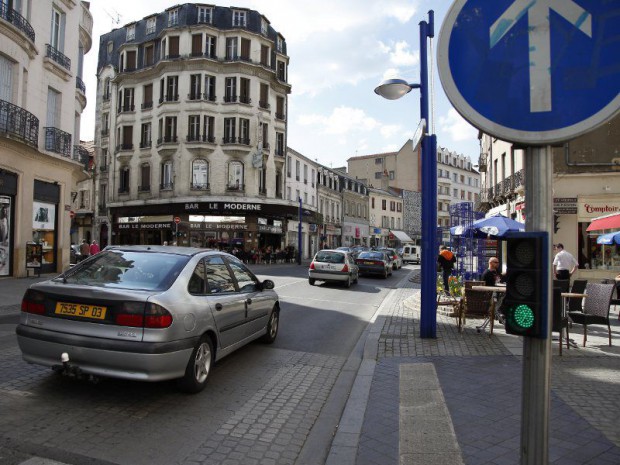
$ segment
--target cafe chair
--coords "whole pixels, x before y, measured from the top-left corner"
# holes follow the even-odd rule
[[[556,287],[560,288],[562,293],[568,293],[570,288],[570,281],[568,280],[558,280],[554,279],[553,282],[553,288],[557,288]],[[584,288],[585,290],[585,286],[584,284]]]
[[[459,305],[455,309],[457,320],[458,331],[461,332],[465,321],[465,298],[463,295],[459,302]],[[482,285],[486,284],[482,281],[466,280],[464,283],[464,290],[473,288],[472,286]]]
[[[493,335],[494,314],[493,316],[492,306],[493,292],[481,291],[465,288],[465,297],[463,307],[463,313],[462,324],[464,324],[466,318],[485,318],[482,324],[476,327],[478,334],[490,324],[490,335]]]
[[[563,304],[561,295],[563,291],[561,286],[555,287],[555,280],[554,283],[552,298],[552,332],[559,332],[559,355],[562,356],[563,330],[566,329],[566,341],[567,349],[571,348],[570,347],[568,316],[563,311]]]
[[[583,312],[575,311],[569,311],[569,316],[574,324],[580,324],[584,326],[583,346],[585,347],[587,339],[587,325],[608,325],[609,345],[612,346],[610,321],[609,317],[612,294],[615,288],[615,284],[592,283],[588,283],[585,292],[587,296],[583,308]]]
[[[585,292],[587,284],[587,280],[577,279],[573,281],[572,286],[570,290],[571,293],[583,294]],[[582,299],[570,298],[568,304],[568,311],[570,312],[577,311],[582,312],[583,310],[582,303]]]

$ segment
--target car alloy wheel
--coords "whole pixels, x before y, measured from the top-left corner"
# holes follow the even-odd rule
[[[213,345],[211,339],[207,336],[203,336],[193,351],[187,366],[184,377],[180,381],[180,386],[182,390],[191,393],[196,393],[202,391],[206,385],[207,380],[210,373],[213,362]]]

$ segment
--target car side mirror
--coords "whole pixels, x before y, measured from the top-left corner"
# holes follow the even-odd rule
[[[261,282],[262,286],[261,286],[263,290],[267,290],[274,289],[275,285],[273,281],[268,279]]]

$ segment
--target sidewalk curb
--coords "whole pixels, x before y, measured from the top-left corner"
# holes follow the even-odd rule
[[[404,281],[409,279],[410,273],[400,280],[396,287],[389,292],[371,319],[366,330],[362,334],[359,341],[364,340],[363,354],[347,401],[335,434],[325,465],[355,465],[360,437],[377,361],[379,339],[387,317],[383,315],[385,308],[392,304],[392,300]]]

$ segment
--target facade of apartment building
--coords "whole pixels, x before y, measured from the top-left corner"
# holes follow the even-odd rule
[[[246,249],[271,246],[275,249],[284,246],[287,222],[298,215],[297,203],[284,197],[286,160],[287,102],[291,87],[288,83],[288,56],[284,39],[259,12],[250,9],[199,4],[182,4],[149,16],[103,35],[99,44],[96,146],[101,148],[98,180],[96,230],[102,244],[159,244],[172,241],[182,245],[209,247],[241,246]]]
[[[450,211],[450,206],[462,202],[471,202],[473,206],[478,202],[480,193],[480,174],[473,165],[470,157],[451,151],[446,148],[438,147],[437,152],[437,173],[438,177],[437,188],[437,224],[442,230],[443,242],[450,242],[449,228],[453,226]]]
[[[402,229],[403,225],[403,201],[402,197],[391,191],[381,189],[369,188],[369,245],[377,247],[388,247],[398,246],[403,242],[407,242],[411,240]]]
[[[369,223],[369,193],[368,188],[363,182],[348,175],[346,168],[334,169],[339,178],[339,185],[342,198],[342,246],[368,245],[370,236]]]
[[[287,225],[286,246],[294,246],[297,250],[299,246],[299,237],[298,233],[301,222],[301,242],[302,258],[310,258],[315,254],[319,246],[318,228],[319,222],[317,221],[318,205],[317,173],[319,164],[289,147],[287,151],[286,172],[286,185],[285,189],[286,199],[297,203],[301,215],[294,219],[289,219]]]
[[[317,168],[317,187],[318,209],[320,216],[320,221],[318,229],[319,245],[320,248],[336,248],[342,246],[342,233],[343,229],[342,216],[342,199],[339,174],[334,170],[325,166],[319,165]]]
[[[0,276],[23,276],[37,272],[60,272],[69,265],[72,224],[75,214],[71,209],[77,183],[88,178],[89,155],[80,145],[80,117],[86,105],[85,87],[82,78],[83,56],[91,49],[93,20],[89,10],[89,3],[73,0],[41,0],[36,2],[0,1]]]
[[[612,278],[620,272],[620,246],[602,246],[596,243],[597,236],[607,231],[586,231],[593,218],[620,211],[620,121],[620,117],[616,117],[600,128],[566,143],[562,146],[553,148],[553,194],[554,226],[551,232],[552,243],[562,243],[567,251],[573,254],[579,263],[578,273],[572,276],[588,279]],[[525,198],[525,176],[523,159],[526,154],[525,150],[516,149],[509,143],[481,134],[481,152],[479,164],[482,175],[482,191],[480,208],[489,215],[499,213],[523,222],[527,220],[528,208]]]

